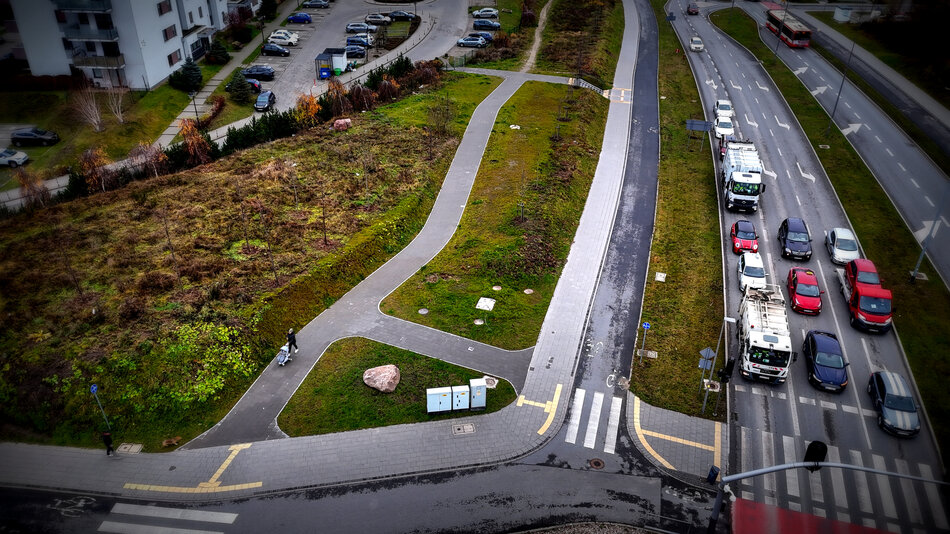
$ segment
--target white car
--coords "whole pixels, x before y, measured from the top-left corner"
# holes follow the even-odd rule
[[[0,165],[6,165],[12,168],[25,164],[29,158],[26,153],[7,148],[0,153]]]
[[[356,34],[349,37],[351,37],[364,39],[367,43],[371,46],[375,44],[375,39],[373,35],[368,33],[358,33]]]
[[[366,16],[364,20],[367,24],[380,25],[387,25],[391,24],[392,20],[389,16],[384,15],[380,13],[374,13]]]
[[[298,38],[296,34],[291,36],[283,34],[272,34],[267,40],[267,42],[273,44],[281,46],[296,46],[298,42]]]
[[[498,18],[498,10],[493,8],[486,8],[488,7],[474,11],[472,14],[473,17],[478,18]]]
[[[704,45],[702,41],[698,36],[695,36],[690,39],[689,46],[691,51],[700,52],[704,50]]]
[[[852,260],[860,258],[857,242],[852,232],[846,228],[834,228],[826,234],[825,243],[832,262],[841,265],[846,264]]]
[[[737,265],[738,281],[740,291],[745,292],[746,287],[750,287],[758,289],[765,288],[766,284],[766,275],[763,262],[759,253],[745,252],[739,258]]]
[[[734,109],[730,100],[724,99],[720,99],[715,101],[715,113],[717,116],[730,117],[734,117]]]
[[[724,116],[717,116],[714,125],[716,137],[723,138],[726,136],[735,134],[734,126],[731,118]]]

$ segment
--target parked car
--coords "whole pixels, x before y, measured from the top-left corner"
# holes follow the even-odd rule
[[[365,23],[373,25],[388,25],[392,23],[392,19],[388,16],[380,13],[374,13],[366,16],[364,20]]]
[[[845,362],[841,346],[835,334],[826,331],[812,330],[806,334],[802,347],[802,351],[805,358],[809,382],[815,387],[822,390],[839,393],[843,392],[848,383],[847,367],[850,363]]]
[[[412,21],[416,19],[418,15],[401,10],[388,12],[388,16],[394,21]]]
[[[689,44],[690,50],[696,52],[700,52],[704,50],[704,45],[702,40],[697,36],[693,36],[690,40]]]
[[[896,373],[888,371],[880,371],[871,374],[867,389],[874,407],[878,412],[878,424],[883,430],[898,436],[911,437],[917,435],[920,429],[920,422],[917,409],[917,405],[911,395],[911,390],[902,376]]]
[[[699,9],[698,5],[694,3],[690,3],[687,8],[686,13],[689,15],[698,15],[699,13]]]
[[[250,85],[252,92],[257,93],[261,93],[262,89],[261,83],[256,79],[250,78],[246,78],[247,83]],[[229,92],[232,90],[232,82],[228,82],[226,86],[225,85],[225,90]]]
[[[312,18],[309,14],[301,12],[291,14],[287,19],[287,22],[292,23],[299,23],[308,24],[312,22]]]
[[[718,116],[714,122],[715,134],[718,138],[722,138],[728,135],[735,135],[735,130],[731,117],[722,116]]]
[[[457,45],[461,47],[470,47],[483,48],[489,45],[488,44],[483,37],[478,36],[476,37],[464,37],[457,40]]]
[[[358,45],[346,45],[345,48],[347,57],[362,58],[366,58],[366,47]]]
[[[260,80],[273,80],[275,76],[275,71],[272,67],[265,65],[253,65],[241,71],[246,78],[252,78]]]
[[[328,0],[307,0],[301,4],[302,7],[307,8],[318,8],[325,9],[330,7]]]
[[[764,288],[766,285],[766,275],[763,261],[759,253],[745,252],[739,258],[737,265],[738,282],[740,291],[745,291],[746,287],[759,288]]]
[[[730,100],[726,99],[720,99],[715,102],[714,109],[716,116],[733,117],[734,115],[734,109]]]
[[[284,38],[295,40],[299,40],[299,33],[288,30],[283,28],[279,28],[271,32],[270,37],[281,36],[286,37]]]
[[[29,157],[26,153],[8,148],[0,152],[0,165],[5,165],[11,168],[15,168],[24,164],[28,161]]]
[[[361,22],[355,22],[347,24],[346,29],[346,33],[376,33],[378,27],[374,25]]]
[[[18,147],[30,145],[35,146],[47,146],[55,144],[60,140],[59,136],[54,132],[34,127],[29,128],[23,128],[15,130],[11,133],[11,140],[12,144]]]
[[[258,96],[254,106],[255,110],[263,112],[270,110],[276,103],[276,97],[272,91],[264,91]]]
[[[473,29],[476,30],[491,30],[489,31],[499,30],[501,27],[500,23],[494,21],[482,19],[476,19],[473,23]]]
[[[781,247],[782,257],[805,260],[809,260],[812,254],[811,237],[804,219],[793,217],[784,220],[781,224],[777,236],[779,242]]]
[[[841,265],[846,264],[852,260],[860,258],[857,242],[853,234],[849,229],[843,228],[834,228],[825,236],[825,244],[832,262]]]
[[[479,32],[473,32],[466,35],[469,37],[482,37],[488,43],[493,43],[493,37],[491,33],[486,31],[481,31]]]
[[[498,10],[494,8],[487,8],[482,8],[473,12],[472,16],[476,18],[498,18]]]
[[[298,43],[299,37],[295,34],[291,36],[284,33],[273,33],[268,37],[267,42],[275,45],[284,46],[296,46]]]
[[[365,49],[371,47],[373,43],[370,39],[367,39],[367,34],[359,34],[347,37],[345,42],[346,46],[357,46],[361,47]]]
[[[270,43],[265,43],[267,44],[262,45],[261,52],[262,55],[271,55],[288,57],[290,55],[290,51],[288,49],[278,45]]]
[[[732,249],[735,254],[739,254],[744,251],[757,252],[758,250],[757,234],[754,225],[750,221],[744,220],[739,220],[732,225],[731,229]]]
[[[811,269],[800,267],[794,267],[790,269],[787,279],[787,285],[790,307],[796,312],[808,315],[816,315],[820,313],[822,304],[821,299],[821,294],[825,292],[820,290],[817,277]]]

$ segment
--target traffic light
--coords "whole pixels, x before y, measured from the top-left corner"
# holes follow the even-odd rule
[[[825,461],[827,453],[827,445],[821,441],[812,441],[808,446],[805,453],[804,462],[814,462],[816,463]],[[813,472],[821,468],[817,465],[805,467],[810,471]]]

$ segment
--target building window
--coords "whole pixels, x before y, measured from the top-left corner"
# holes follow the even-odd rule
[[[172,11],[170,0],[163,0],[157,3],[158,11],[159,15],[163,15]]]
[[[169,66],[171,67],[178,63],[181,59],[181,55],[180,50],[177,50],[167,56]]]
[[[194,25],[194,21],[193,12],[189,11],[188,13],[189,17],[189,20],[190,24]]]
[[[87,52],[90,52],[95,53],[97,50],[95,42],[86,42],[85,47]]]
[[[166,42],[171,39],[175,37],[177,34],[176,30],[176,26],[173,24],[163,30],[163,35]]]
[[[203,10],[201,6],[199,6],[198,9],[199,18],[203,18]]]

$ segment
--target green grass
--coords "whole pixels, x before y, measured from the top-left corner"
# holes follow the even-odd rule
[[[662,0],[651,0],[659,29],[659,78],[661,146],[656,224],[650,259],[650,275],[645,289],[642,318],[652,326],[646,339],[646,349],[658,351],[658,359],[634,359],[630,390],[650,404],[691,415],[712,418],[712,409],[701,415],[702,396],[699,392],[699,374],[696,366],[701,348],[715,345],[723,313],[722,263],[718,211],[713,167],[708,142],[700,149],[699,139],[692,140],[688,150],[683,128],[686,119],[702,119],[703,113],[695,82],[681,45],[665,17]],[[666,282],[655,282],[653,272],[667,273]],[[717,419],[725,420],[724,412]]]
[[[426,388],[468,384],[470,379],[483,377],[483,373],[362,338],[346,338],[330,346],[278,417],[279,427],[290,436],[303,436],[440,420],[490,413],[501,409],[516,399],[514,388],[507,381],[499,380],[497,388],[487,390],[486,407],[483,411],[467,411],[427,414]],[[400,371],[400,381],[393,393],[383,393],[365,385],[361,377],[366,369],[389,364],[396,365]]]
[[[383,301],[380,307],[386,313],[507,349],[518,349],[534,345],[581,213],[599,154],[608,102],[592,91],[574,90],[574,102],[566,105],[569,122],[557,121],[560,102],[569,94],[568,86],[529,82],[519,89],[499,112],[460,225],[446,247],[433,260]],[[498,300],[492,312],[476,311],[475,304],[482,295]],[[518,203],[525,202],[525,221],[520,220]],[[561,138],[558,142],[551,139],[559,125]],[[418,315],[419,308],[429,308],[428,315]],[[485,325],[474,325],[475,319],[485,320]],[[511,125],[520,125],[520,130],[511,130]]]
[[[796,115],[820,159],[856,231],[869,258],[873,260],[893,293],[896,309],[894,322],[906,355],[944,457],[948,457],[950,440],[950,426],[941,423],[950,420],[950,391],[946,386],[946,377],[950,375],[950,361],[946,357],[950,349],[950,295],[928,260],[924,262],[921,270],[931,280],[908,284],[908,273],[913,267],[920,252],[915,239],[874,177],[838,129],[825,134],[828,116],[798,79],[761,41],[754,21],[741,12],[733,16],[728,15],[729,9],[712,14],[711,20],[747,48],[761,61]],[[830,145],[829,149],[820,149],[819,144]]]
[[[622,2],[611,0],[600,2],[587,2],[580,5],[570,0],[553,0],[538,55],[534,72],[556,75],[575,75],[578,71],[578,62],[580,53],[580,71],[586,80],[602,88],[610,88],[622,42],[625,20]],[[586,13],[584,26],[578,28],[576,13],[581,10]]]

